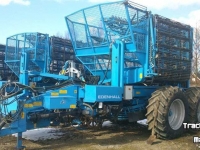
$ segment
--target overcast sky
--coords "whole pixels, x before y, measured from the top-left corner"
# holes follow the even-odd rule
[[[87,7],[97,4],[105,2],[114,1],[118,0],[0,0],[0,43],[5,44],[6,42],[6,38],[12,35],[25,32],[35,32],[48,33],[50,36],[59,34],[64,36],[67,31],[67,28],[64,17],[74,12]],[[200,0],[132,0],[132,1],[143,5],[147,7],[148,11],[150,11],[154,14],[159,14],[166,17],[177,20],[190,25],[195,26],[197,22],[200,22]]]

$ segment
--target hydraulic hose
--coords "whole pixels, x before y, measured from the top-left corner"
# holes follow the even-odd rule
[[[94,111],[92,107],[91,105],[90,107],[90,105],[86,103],[81,103],[84,105],[88,107],[92,110],[92,117],[94,115]]]

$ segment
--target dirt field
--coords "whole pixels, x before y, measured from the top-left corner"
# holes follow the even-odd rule
[[[127,125],[119,125],[111,127],[104,128],[100,130],[92,129],[77,129],[73,127],[66,127],[61,129],[65,134],[58,139],[42,140],[36,142],[28,140],[23,139],[23,143],[26,147],[26,150],[106,150],[116,150],[114,149],[123,150],[180,150],[191,150],[200,149],[193,142],[193,136],[200,136],[200,132],[194,133],[186,133],[181,137],[177,139],[171,140],[161,140],[157,139],[153,145],[147,145],[146,142],[150,134],[146,127],[139,125],[134,125],[131,124]],[[16,145],[16,138],[12,136],[0,137],[0,150],[14,150]]]

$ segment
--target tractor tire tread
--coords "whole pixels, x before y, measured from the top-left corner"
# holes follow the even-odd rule
[[[169,86],[165,86],[167,87],[162,87],[154,92],[153,91],[152,96],[149,100],[149,105],[147,105],[147,111],[146,118],[147,116],[148,129],[150,130],[154,129],[155,132],[157,136],[157,138],[166,139],[172,139],[177,137],[181,135],[182,133],[183,132],[176,133],[170,132],[168,131],[167,122],[166,116],[168,116],[168,112],[164,109],[169,108],[170,103],[169,103],[171,99],[172,99],[174,95],[179,93],[183,95],[185,97],[184,93],[177,87]]]

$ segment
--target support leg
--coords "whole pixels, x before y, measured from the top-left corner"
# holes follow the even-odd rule
[[[19,132],[17,135],[17,148],[15,149],[20,150],[24,150],[25,148],[26,147],[22,146],[22,132]]]

